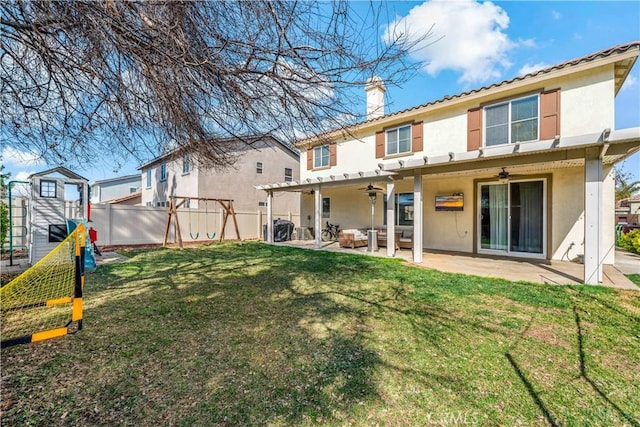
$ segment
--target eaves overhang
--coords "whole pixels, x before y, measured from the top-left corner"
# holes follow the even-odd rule
[[[640,150],[640,127],[612,131],[606,128],[603,132],[566,137],[559,137],[549,140],[527,142],[488,147],[484,147],[477,150],[462,152],[451,152],[445,155],[429,157],[425,156],[420,159],[397,160],[392,162],[381,163],[381,170],[394,172],[403,176],[412,175],[418,170],[424,173],[437,173],[446,169],[479,169],[497,161],[501,161],[519,164],[526,164],[530,156],[537,155],[538,161],[544,161],[545,157],[548,161],[573,158],[584,158],[586,148],[600,148],[600,154],[605,164],[615,163]],[[456,167],[447,167],[452,165]]]

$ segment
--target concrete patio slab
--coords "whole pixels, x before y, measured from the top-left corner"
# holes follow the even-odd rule
[[[409,263],[420,267],[434,269],[440,271],[506,279],[512,281],[522,281],[558,285],[577,285],[583,283],[584,269],[582,264],[564,261],[537,260],[517,258],[489,256],[467,253],[436,251],[423,251],[423,262],[419,264],[412,263],[412,250],[398,250],[395,255]],[[627,271],[639,268],[640,258],[626,257],[622,254],[619,259],[624,267],[620,268],[612,265],[605,265],[602,286],[623,289],[640,290],[637,286],[626,277]],[[367,248],[350,249],[346,248],[340,248],[337,242],[323,242],[322,250],[386,257],[386,247],[373,253],[367,252]],[[314,249],[314,241],[291,241],[274,244]],[[620,255],[616,251],[616,259]]]

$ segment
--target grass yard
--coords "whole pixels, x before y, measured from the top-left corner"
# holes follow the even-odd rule
[[[640,293],[589,286],[550,286],[444,273],[405,266],[397,260],[247,243],[241,245],[228,243],[184,249],[149,250],[126,253],[130,262],[103,266],[86,279],[84,329],[73,336],[2,350],[2,425],[316,425],[576,425],[640,426]]]

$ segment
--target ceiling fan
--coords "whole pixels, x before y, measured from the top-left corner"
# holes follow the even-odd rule
[[[522,175],[516,175],[512,174],[507,171],[506,172],[506,167],[501,167],[502,171],[497,174],[498,179],[502,182],[507,182],[513,178],[521,176]]]
[[[366,187],[357,189],[359,190],[367,192],[382,192],[384,191],[382,188],[374,186],[371,184],[370,184]]]

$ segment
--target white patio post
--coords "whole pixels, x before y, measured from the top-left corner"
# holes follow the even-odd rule
[[[416,171],[414,177],[414,216],[413,220],[414,224],[413,240],[414,238],[413,257],[414,263],[422,263],[422,245],[423,223],[423,215],[422,180],[422,176],[419,171]]]
[[[599,148],[590,148],[586,150],[585,163],[585,173],[584,228],[584,284],[597,284],[601,282],[603,276],[602,265],[604,252],[601,247],[602,239],[602,193],[603,167]]]
[[[315,221],[314,225],[315,235],[315,243],[314,247],[317,249],[321,247],[321,237],[322,223],[321,225],[322,217],[322,200],[321,189],[320,185],[316,185],[314,189],[315,203]]]
[[[395,257],[395,183],[390,181],[387,185],[387,209],[386,213],[387,221],[387,256],[391,257]]]
[[[267,191],[267,243],[273,243],[273,223],[272,216],[273,218],[272,207],[272,201],[273,197],[272,191]]]

